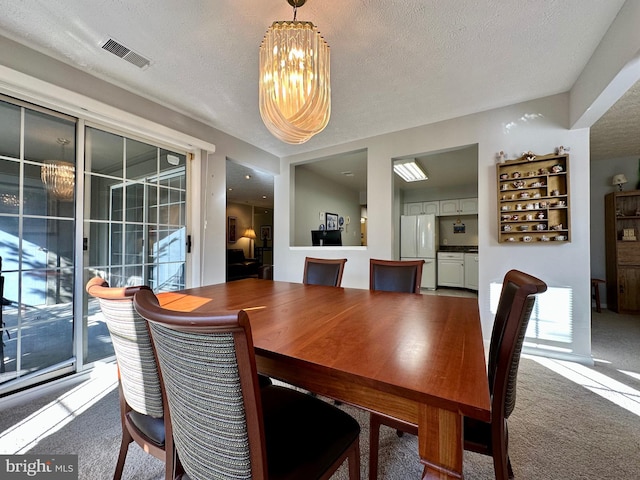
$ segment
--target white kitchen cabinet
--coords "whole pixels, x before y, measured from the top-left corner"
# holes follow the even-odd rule
[[[458,215],[459,205],[458,199],[451,199],[449,200],[441,200],[439,203],[440,216],[454,215]]]
[[[464,253],[464,284],[465,288],[478,291],[479,286],[479,257],[478,253]]]
[[[467,215],[476,214],[478,213],[478,198],[465,198],[463,199],[457,199],[441,200],[439,203],[439,215],[442,216]]]
[[[428,202],[419,202],[405,203],[404,208],[404,215],[412,215],[433,214],[437,216],[439,215],[439,201],[430,201]]]
[[[464,253],[460,252],[438,252],[437,256],[438,262],[438,268],[437,272],[438,282],[438,286],[465,288],[465,282]]]
[[[460,213],[465,215],[468,214],[478,214],[478,198],[465,198],[459,200],[459,205]]]

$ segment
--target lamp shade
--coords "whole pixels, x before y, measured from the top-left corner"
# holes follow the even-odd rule
[[[301,144],[324,129],[329,121],[331,109],[330,86],[330,54],[328,45],[312,22],[290,21],[275,21],[267,31],[260,48],[259,106],[261,116],[266,127],[274,136],[289,144]]]
[[[614,174],[612,181],[612,185],[616,185],[619,186],[628,182],[625,175],[623,174],[616,174],[615,176]]]
[[[247,229],[246,229],[243,235],[243,237],[244,237],[254,240],[257,238],[254,229],[250,228],[249,228]]]

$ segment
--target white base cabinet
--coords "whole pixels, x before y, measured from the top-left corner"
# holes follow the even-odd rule
[[[478,253],[464,253],[464,278],[465,288],[478,291],[479,286],[479,258]]]
[[[437,272],[438,282],[438,286],[453,287],[464,288],[465,284],[464,253],[460,252],[438,252],[437,256],[438,260],[438,267]]]

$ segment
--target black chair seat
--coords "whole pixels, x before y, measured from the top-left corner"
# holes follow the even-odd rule
[[[359,424],[346,413],[319,399],[292,389],[276,386],[261,389],[262,399],[269,478],[278,480],[309,479],[320,478],[334,462],[336,458],[340,457],[358,437],[360,432]]]
[[[160,448],[164,448],[165,442],[165,424],[163,418],[155,418],[148,415],[145,415],[135,411],[130,411],[127,415],[131,422],[139,431]]]

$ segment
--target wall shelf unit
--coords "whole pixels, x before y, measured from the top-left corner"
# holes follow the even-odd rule
[[[499,243],[534,243],[557,244],[571,241],[570,231],[569,154],[560,155],[550,154],[528,160],[526,155],[519,159],[507,161],[497,164],[498,211]]]

